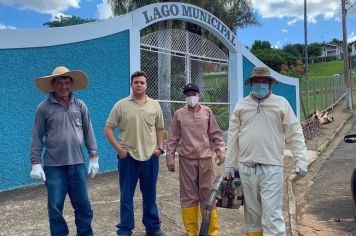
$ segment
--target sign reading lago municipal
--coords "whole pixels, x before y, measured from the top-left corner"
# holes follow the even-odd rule
[[[164,20],[180,19],[184,20],[189,21],[201,22],[205,27],[209,26],[220,32],[221,36],[223,37],[233,45],[236,45],[234,33],[219,19],[206,10],[196,7],[192,5],[180,4],[165,4],[161,4],[160,6],[156,6],[152,5],[152,7],[144,10],[139,13],[143,16],[143,23],[147,26],[156,22]]]

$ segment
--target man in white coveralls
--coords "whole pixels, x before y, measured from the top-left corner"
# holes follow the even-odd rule
[[[306,147],[301,125],[287,100],[283,97],[272,94],[271,90],[271,86],[279,82],[271,76],[268,67],[255,67],[252,72],[251,77],[245,81],[245,84],[249,84],[251,88],[250,94],[238,102],[231,117],[229,125],[227,144],[227,152],[225,170],[228,175],[234,176],[234,168],[238,167],[245,198],[244,210],[245,220],[245,229],[248,236],[279,236],[286,235],[284,221],[282,213],[283,193],[283,162],[285,143],[287,143],[297,161],[296,168],[297,175],[301,177],[305,176],[307,172]]]

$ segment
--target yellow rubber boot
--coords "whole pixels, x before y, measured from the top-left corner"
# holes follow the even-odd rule
[[[196,207],[182,208],[181,207],[182,216],[184,225],[188,236],[197,236],[198,234],[198,222],[199,206],[194,206]]]
[[[214,236],[218,235],[219,225],[218,220],[218,216],[216,208],[214,209],[212,209],[211,214],[209,229],[208,234],[210,236]]]
[[[263,236],[263,232],[249,232],[248,231],[247,236]]]

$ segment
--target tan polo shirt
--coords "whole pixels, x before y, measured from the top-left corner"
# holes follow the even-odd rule
[[[146,96],[146,102],[141,106],[136,103],[131,96],[129,96],[117,102],[112,109],[105,124],[113,128],[118,128],[119,132],[119,137],[118,141],[129,153],[134,159],[141,161],[149,160],[157,146],[157,142],[156,129],[164,129],[163,114],[161,108],[158,102]]]

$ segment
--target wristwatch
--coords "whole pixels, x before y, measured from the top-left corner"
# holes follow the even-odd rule
[[[158,147],[158,149],[161,153],[162,156],[165,152],[162,148]]]

